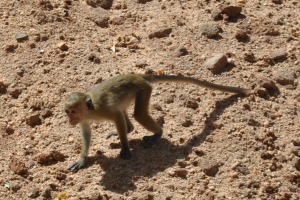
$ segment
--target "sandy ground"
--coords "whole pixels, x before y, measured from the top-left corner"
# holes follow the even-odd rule
[[[1,156],[0,161],[0,199],[160,199],[258,199],[295,200],[300,198],[300,91],[299,87],[300,73],[300,20],[299,16],[300,4],[299,0],[234,0],[230,1],[210,0],[73,0],[0,0],[0,137]],[[151,148],[144,148],[141,138],[149,133],[132,119],[132,108],[128,109],[136,130],[128,135],[133,158],[129,161],[119,158],[120,145],[118,137],[106,138],[107,132],[115,130],[114,124],[108,122],[92,123],[92,143],[87,167],[75,173],[69,171],[68,166],[78,159],[81,146],[80,128],[70,126],[63,109],[64,99],[73,91],[86,91],[98,83],[120,74],[150,72],[161,74],[185,75],[221,84],[253,89],[253,94],[245,97],[204,89],[190,84],[164,83],[154,85],[150,113],[163,124],[164,132],[163,138]],[[218,72],[207,62],[220,53],[226,58]]]

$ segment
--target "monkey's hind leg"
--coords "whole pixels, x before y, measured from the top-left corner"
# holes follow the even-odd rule
[[[125,112],[123,112],[126,122],[127,128],[127,134],[128,134],[134,130],[134,126],[133,125],[130,121],[127,113]],[[111,131],[107,134],[106,139],[108,139],[113,136],[117,136],[118,134],[118,132],[112,131]]]
[[[149,114],[148,111],[149,103],[151,95],[152,89],[151,85],[148,85],[146,88],[136,94],[135,106],[134,111],[134,118],[145,128],[150,131],[154,133],[152,136],[145,136],[144,135],[143,140],[145,143],[145,147],[150,147],[153,145],[161,138],[162,134],[162,128],[158,125],[157,124]]]
[[[128,114],[125,112],[123,112],[125,119],[127,127],[127,134],[133,131],[134,130],[134,126],[133,125],[129,119]]]
[[[121,148],[120,157],[124,159],[130,159],[131,157],[130,148],[129,150],[129,145],[127,137],[127,126],[125,116],[123,112],[117,112],[115,116],[115,123],[119,136],[121,143]]]

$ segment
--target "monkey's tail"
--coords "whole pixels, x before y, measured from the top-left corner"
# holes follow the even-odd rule
[[[167,75],[143,75],[143,77],[147,80],[152,83],[159,82],[186,82],[194,84],[200,86],[210,89],[217,90],[225,92],[241,94],[248,95],[251,93],[251,90],[237,87],[227,86],[220,85],[212,83],[209,82],[204,80],[200,80],[190,77],[179,76]]]

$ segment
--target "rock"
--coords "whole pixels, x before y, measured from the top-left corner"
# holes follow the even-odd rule
[[[268,160],[273,158],[274,156],[275,155],[271,152],[264,152],[261,154],[261,158],[265,160]]]
[[[237,5],[231,5],[229,6],[225,6],[222,8],[221,9],[221,14],[224,14],[228,16],[229,17],[234,17],[240,14],[242,10],[242,7]]]
[[[16,35],[16,39],[18,42],[22,42],[26,40],[28,40],[28,37],[27,33],[23,32],[17,32]]]
[[[247,125],[248,124],[250,126],[254,126],[259,127],[261,125],[260,122],[252,118],[248,119]]]
[[[245,40],[249,39],[249,37],[246,31],[241,29],[240,29],[238,30],[237,30],[235,34],[235,38],[239,41],[247,41]]]
[[[45,119],[53,115],[52,111],[48,109],[45,109],[41,111],[40,115],[41,115],[43,119]]]
[[[202,169],[204,173],[208,176],[212,176],[213,177],[218,173],[220,165],[218,162],[214,161],[204,161],[206,162],[202,163],[202,167],[203,165]]]
[[[29,45],[30,48],[32,49],[36,48],[36,44],[34,42],[30,42]]]
[[[9,89],[7,90],[10,95],[15,99],[17,99],[22,92],[22,89],[13,87],[9,87],[11,88],[7,88]]]
[[[58,180],[64,180],[68,177],[67,176],[65,173],[61,172],[55,172],[55,178]]]
[[[109,21],[110,24],[113,25],[121,25],[125,23],[126,19],[125,17],[116,17],[110,20]]]
[[[278,192],[278,187],[277,189],[276,185],[272,184],[268,184],[264,186],[263,189],[264,192],[269,194],[273,194]]]
[[[38,188],[34,188],[30,190],[27,195],[29,198],[36,198],[40,196],[40,192]]]
[[[117,10],[126,9],[128,8],[127,4],[125,2],[121,3],[122,2],[116,2],[113,7],[113,9]]]
[[[266,89],[264,88],[256,88],[254,91],[254,93],[258,96],[262,98],[267,98],[268,97],[268,93]]]
[[[287,60],[288,53],[287,55],[286,51],[281,49],[282,50],[277,50],[271,53],[270,57],[270,61],[271,60],[277,63],[278,62],[282,62],[286,60]]]
[[[86,3],[91,6],[94,7],[100,7],[104,9],[110,9],[113,3],[113,0],[86,0]]]
[[[134,34],[127,34],[129,35],[119,36],[117,39],[116,44],[115,42],[115,47],[119,47],[133,49],[139,49],[138,43],[140,42],[140,37]]]
[[[135,63],[135,67],[140,68],[144,68],[148,66],[149,66],[146,61],[139,61]]]
[[[49,39],[49,35],[45,34],[35,33],[33,36],[34,41],[36,42],[47,41]]]
[[[148,2],[153,1],[151,0],[137,0],[138,3],[142,4],[146,4]]]
[[[261,87],[256,90],[266,89],[265,90],[267,96],[268,94],[268,93],[272,95],[280,93],[279,92],[279,90],[277,86],[273,80],[268,77],[260,76],[257,77],[258,81],[258,85]],[[263,97],[262,95],[261,97]]]
[[[158,111],[162,111],[162,107],[157,103],[153,103],[155,104],[152,104],[153,109],[157,110]]]
[[[265,77],[265,79],[263,76],[259,82],[261,83],[259,85],[264,88],[268,90],[271,89],[273,89],[277,88],[277,87],[274,81],[269,78]]]
[[[151,39],[154,38],[159,38],[168,37],[172,31],[172,28],[171,27],[163,26],[162,27],[158,27],[150,33],[148,37]]]
[[[187,178],[186,177],[188,173],[189,172],[185,169],[177,169],[174,171],[175,175],[175,176],[183,178]]]
[[[101,195],[98,191],[94,191],[93,193],[92,191],[89,197],[90,200],[99,200],[103,199]]]
[[[218,21],[216,20],[221,20],[222,19],[221,12],[220,10],[214,10],[211,12],[211,16],[213,20]]]
[[[185,139],[181,137],[180,139],[179,137],[179,143],[182,144],[185,142]]]
[[[300,139],[296,140],[293,140],[293,145],[296,146],[300,146]]]
[[[54,9],[54,7],[50,1],[48,0],[41,0],[43,1],[39,1],[39,6],[44,10],[45,10],[49,11]]]
[[[295,173],[290,173],[288,176],[289,181],[294,185],[298,185],[296,186],[300,187],[300,173],[294,172]]]
[[[184,121],[180,124],[184,127],[191,127],[189,126],[193,125],[193,121],[190,120],[192,119],[185,119],[185,121]]]
[[[98,57],[93,53],[88,56],[88,60],[96,64],[102,63],[101,62],[101,61],[99,57]]]
[[[233,168],[234,170],[241,174],[246,175],[250,174],[250,172],[249,168],[245,165],[240,164],[236,166]]]
[[[54,150],[51,151],[46,153],[42,153],[38,155],[37,156],[36,158],[38,163],[42,165],[50,165],[57,162],[60,162],[58,161],[63,162],[65,159],[67,157],[58,151]]]
[[[174,171],[172,170],[168,172],[169,175],[175,177],[177,177],[186,178],[186,177],[188,173],[189,172],[185,169],[181,169],[183,168],[179,169],[175,169]]]
[[[296,146],[295,146],[291,148],[291,153],[299,157],[300,157],[300,148]]]
[[[0,94],[5,94],[7,92],[8,84],[7,84],[3,81],[0,80]]]
[[[243,104],[243,108],[246,110],[251,110],[251,106],[247,103],[244,103],[246,104]]]
[[[65,42],[61,42],[56,45],[57,47],[58,48],[63,51],[68,51],[69,48]]]
[[[285,156],[281,154],[277,154],[275,157],[275,160],[281,163],[283,163],[287,162],[287,160]]]
[[[16,74],[21,77],[23,77],[25,72],[26,72],[25,68],[23,67],[21,67],[17,69]]]
[[[172,94],[170,95],[165,95],[163,99],[164,101],[164,103],[168,104],[173,103],[175,98],[176,98],[176,95]]]
[[[14,192],[16,192],[21,189],[22,186],[18,183],[16,182],[11,182],[10,185],[10,189]]]
[[[122,146],[120,145],[122,144],[113,142],[109,144],[110,148],[113,149],[118,149]],[[118,135],[117,132],[116,134]],[[112,133],[114,133],[113,131]]]
[[[263,31],[264,34],[268,36],[279,36],[280,34],[279,30],[275,27],[273,26],[267,26]]]
[[[199,106],[197,102],[196,101],[188,100],[185,104],[185,106],[194,110],[196,110]]]
[[[216,54],[210,58],[209,58],[204,62],[204,66],[208,69],[212,71],[211,72],[215,74],[215,73],[219,73],[221,71],[225,70],[228,64],[227,58],[225,54],[219,53],[220,54]]]
[[[200,28],[201,34],[211,39],[216,38],[218,37],[220,32],[222,32],[222,31],[221,27],[217,24],[203,24]]]
[[[193,148],[193,152],[198,156],[200,157],[205,155],[205,152],[201,149],[197,148]]]
[[[155,74],[154,70],[147,68],[149,69],[146,69],[144,73],[147,74]]]
[[[88,19],[94,22],[98,26],[102,28],[107,28],[109,25],[109,13],[105,10],[101,8],[96,8],[94,9],[87,9],[86,11],[87,19]]]
[[[184,168],[188,166],[187,162],[183,161],[179,161],[178,164],[181,168]]]
[[[15,130],[12,126],[8,125],[7,126],[5,130],[5,132],[9,135],[13,134],[15,131]]]
[[[9,44],[4,46],[4,51],[5,49],[6,53],[11,53],[16,52],[14,51],[18,48],[18,44]]]
[[[95,84],[98,84],[103,82],[103,78],[102,77],[98,77],[95,82]]]
[[[43,189],[43,191],[41,192],[41,196],[45,198],[43,199],[51,199],[52,198],[51,193],[51,188],[47,188]]]
[[[255,53],[250,52],[246,52],[244,55],[244,60],[251,63],[255,63],[257,60],[254,54]]]
[[[42,123],[41,118],[40,120],[40,115],[37,113],[33,113],[35,114],[31,114],[26,118],[25,122],[26,120],[26,124],[32,127],[34,127],[38,125],[41,125]]]
[[[184,47],[182,46],[178,48],[177,47],[175,54],[175,56],[179,57],[184,56],[189,54],[188,50]]]
[[[282,0],[272,0],[273,3],[278,4],[282,4]]]
[[[276,71],[273,73],[274,79],[276,82],[282,85],[294,85],[294,84],[296,77],[295,73],[289,70],[283,69],[279,69],[281,70]]]
[[[16,174],[20,175],[24,175],[28,173],[28,169],[23,162],[17,159],[18,158],[12,158],[9,164],[10,171],[11,170]]]

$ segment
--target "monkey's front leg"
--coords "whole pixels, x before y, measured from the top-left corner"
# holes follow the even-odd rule
[[[76,171],[80,169],[85,167],[86,165],[88,154],[88,152],[91,140],[91,131],[90,126],[88,122],[82,122],[80,125],[82,133],[82,147],[81,151],[80,160],[72,164],[69,168],[72,171]]]
[[[127,136],[128,130],[126,121],[126,117],[123,112],[119,112],[115,114],[115,123],[119,136],[121,143],[121,148],[120,157],[124,159],[131,159],[132,156],[131,155],[128,141]]]

